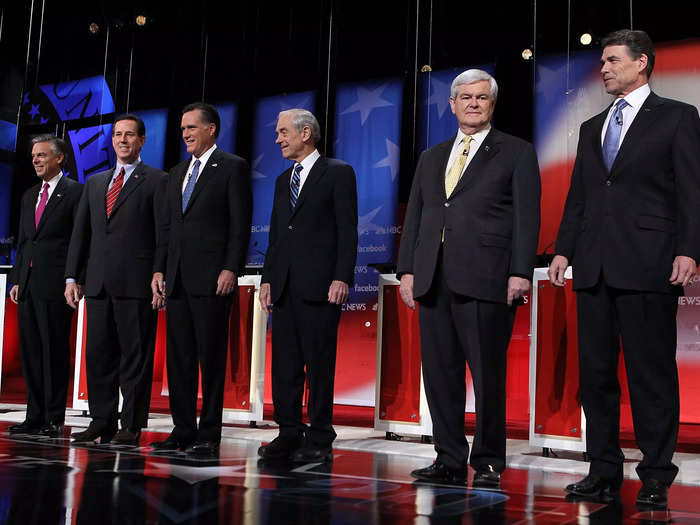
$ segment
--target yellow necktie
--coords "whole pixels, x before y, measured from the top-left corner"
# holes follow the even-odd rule
[[[465,136],[462,140],[463,145],[460,152],[454,161],[448,173],[445,178],[445,184],[446,196],[449,198],[454,190],[460,179],[470,150],[470,144],[473,139],[472,136]]]

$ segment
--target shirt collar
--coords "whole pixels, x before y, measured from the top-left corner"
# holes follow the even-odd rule
[[[48,181],[42,181],[42,186],[43,188],[44,182],[48,182],[49,186],[51,190],[56,187],[61,176],[63,176],[63,174],[61,170],[58,174]]]
[[[200,160],[200,170],[205,166],[208,160],[218,145],[214,144],[212,147],[207,150],[198,158],[193,155],[191,159],[190,165],[190,169],[191,169],[196,159]]]
[[[638,109],[644,102],[650,93],[651,92],[648,82],[632,91],[623,98],[632,108]]]
[[[132,173],[141,162],[140,155],[135,162],[128,164],[121,164],[118,160],[113,174],[113,178],[117,176],[121,169],[124,168],[126,174]]]
[[[471,135],[473,143],[472,146],[477,146],[483,141],[490,131],[491,126],[490,124],[481,130]],[[467,136],[462,130],[458,128],[456,142],[458,144]]]
[[[315,150],[300,162],[294,164],[301,164],[303,168],[302,173],[306,173],[308,174],[318,158],[321,156],[317,149],[313,149]]]

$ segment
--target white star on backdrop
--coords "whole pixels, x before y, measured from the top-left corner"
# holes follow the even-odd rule
[[[260,163],[264,155],[265,154],[261,154],[255,159],[254,160],[252,166],[252,179],[256,180],[257,179],[261,179],[266,178],[266,175],[261,172],[256,170],[257,167]]]
[[[448,106],[451,83],[443,82],[435,78],[432,78],[430,83],[431,89],[431,93],[428,101],[428,105],[437,105],[438,117],[442,118]]]
[[[297,103],[293,103],[287,102],[291,99],[288,97],[284,99],[279,102],[280,108],[280,112],[290,109],[299,108],[305,108],[309,105],[310,101],[310,97],[308,96]],[[268,127],[276,127],[277,123],[277,116],[276,114],[274,120],[265,125]]]
[[[395,180],[398,173],[399,165],[400,148],[387,138],[385,140],[387,156],[375,163],[373,167],[377,168],[380,167],[389,167],[392,181]]]
[[[370,230],[377,231],[379,227],[371,222],[379,212],[383,206],[379,206],[373,210],[364,215],[363,215],[358,218],[358,233],[362,235],[369,232]]]
[[[565,85],[566,63],[557,69],[552,69],[539,65],[537,73],[537,80],[535,88],[536,94],[542,97],[542,105],[547,106],[553,103],[560,94],[565,94],[566,84]],[[551,89],[550,85],[554,85],[558,86],[562,84],[562,76],[564,80],[564,93],[561,93],[557,90]]]
[[[361,123],[363,126],[373,108],[391,106],[396,105],[380,97],[381,95],[388,85],[385,84],[373,90],[369,90],[363,87],[357,87],[356,93],[359,100],[344,110],[341,115],[360,111]]]

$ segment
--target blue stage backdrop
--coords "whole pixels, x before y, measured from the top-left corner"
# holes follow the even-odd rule
[[[230,102],[215,104],[221,120],[221,127],[219,135],[216,142],[218,147],[227,152],[231,153],[235,153],[236,143],[237,109],[237,104]],[[180,140],[180,160],[184,160],[189,157],[184,141]],[[178,115],[176,126],[180,128],[180,118]]]
[[[9,163],[0,163],[0,264],[8,264],[9,262],[9,225],[10,201],[13,168]],[[15,151],[17,126],[13,123],[0,120],[0,149],[10,152]]]
[[[451,110],[449,102],[451,83],[456,76],[471,67],[461,67],[433,72],[421,77],[421,81],[419,89],[418,134],[419,151],[422,151],[448,139],[457,132],[457,122]],[[472,66],[494,75],[495,66],[492,64]]]
[[[135,111],[134,113],[143,119],[146,129],[146,141],[141,152],[141,158],[144,163],[159,169],[164,169],[165,145],[167,122],[167,109],[152,109],[154,110]]]
[[[275,132],[279,111],[295,108],[302,108],[313,112],[316,94],[312,91],[293,94],[275,96],[261,99],[256,103],[254,122],[253,153],[251,161],[252,175],[252,186],[254,203],[253,210],[251,236],[247,260],[247,265],[260,266],[264,263],[264,258],[268,245],[269,228],[275,182],[278,175],[291,166],[291,162],[283,158],[279,146],[275,144],[276,136]]]
[[[400,149],[402,86],[398,79],[340,85],[336,97],[336,120],[334,156],[345,161],[354,168],[357,178],[359,219],[358,224],[359,242],[354,286],[351,290],[349,303],[343,308],[350,310],[375,308],[377,299],[377,271],[367,265],[374,263],[393,262],[398,231],[397,224],[398,177],[400,158]]]

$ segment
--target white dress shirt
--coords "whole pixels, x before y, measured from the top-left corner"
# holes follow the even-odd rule
[[[211,148],[206,151],[197,159],[196,157],[192,156],[185,178],[184,178],[181,191],[184,193],[185,188],[190,177],[192,173],[195,160],[200,160],[200,164],[196,181],[202,174],[207,163],[211,155],[217,147],[215,143]]]
[[[464,172],[471,161],[474,157],[491,128],[489,124],[487,127],[472,135],[472,140],[467,158],[462,173]],[[448,160],[445,176],[449,173],[450,169],[458,156],[462,148],[461,142],[466,136],[459,128]]]
[[[62,170],[54,177],[48,181],[49,186],[48,188],[47,203],[50,198],[58,183],[58,182],[63,175]],[[38,207],[43,191],[44,182],[42,179],[41,186],[35,205],[35,212]]]
[[[123,167],[125,171],[125,173],[122,184],[122,188],[127,181],[133,172],[141,161],[140,155],[139,158],[133,163],[124,165],[117,161],[111,180],[109,184],[110,189],[114,183],[114,181]]]
[[[296,161],[292,169],[294,170],[298,164],[301,164],[302,168],[303,168],[300,174],[299,195],[300,194],[304,184],[313,166],[320,156],[320,153],[316,149],[299,163]],[[291,184],[291,177],[290,179],[290,186]]]
[[[623,122],[620,137],[620,143],[617,145],[618,149],[638,112],[651,91],[648,84],[644,84],[631,92],[623,98],[629,104],[622,111]],[[603,144],[609,121],[612,116],[615,106],[618,100],[616,99],[614,104],[610,107],[601,132],[601,145]]]

